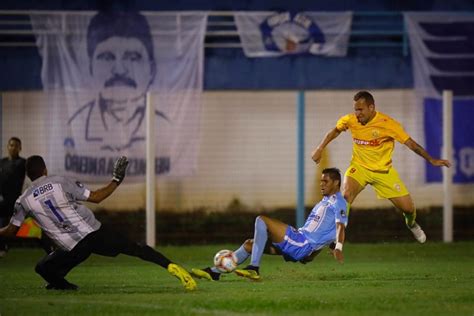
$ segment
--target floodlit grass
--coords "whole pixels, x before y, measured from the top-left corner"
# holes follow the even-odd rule
[[[0,262],[0,315],[189,315],[431,315],[474,315],[474,241],[453,244],[429,243],[422,245],[411,243],[389,244],[345,244],[345,263],[341,266],[324,250],[313,262],[306,265],[284,262],[280,257],[264,256],[261,269],[263,281],[253,282],[240,278],[233,274],[225,275],[220,282],[198,281],[199,290],[189,293],[184,291],[179,282],[160,267],[140,260],[122,255],[116,258],[107,258],[94,255],[68,275],[68,280],[81,286],[78,292],[56,292],[43,289],[44,281],[34,273],[35,262],[43,255],[40,249],[13,249]],[[235,248],[236,245],[214,245],[209,246],[165,247],[160,248],[164,254],[187,267],[203,267],[209,265],[215,252],[225,248]]]

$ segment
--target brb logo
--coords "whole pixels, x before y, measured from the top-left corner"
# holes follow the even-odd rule
[[[36,188],[33,192],[33,197],[38,197],[38,196],[53,190],[53,185],[50,183],[46,183],[48,184],[43,185],[40,187]]]
[[[321,50],[325,42],[324,35],[316,23],[309,17],[301,13],[282,12],[270,16],[260,24],[260,28],[264,45],[266,50],[295,54],[308,52],[314,54],[318,54]]]

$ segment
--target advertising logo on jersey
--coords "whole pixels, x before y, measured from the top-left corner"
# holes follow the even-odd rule
[[[306,53],[318,54],[325,43],[325,37],[319,26],[308,16],[302,13],[281,12],[270,16],[263,21],[260,25],[260,29],[264,46],[266,50],[293,54]]]

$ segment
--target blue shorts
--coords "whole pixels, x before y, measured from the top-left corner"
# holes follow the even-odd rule
[[[273,245],[279,249],[282,253],[285,260],[288,261],[292,261],[296,262],[302,260],[313,252],[313,248],[310,243],[306,238],[303,233],[300,232],[292,226],[288,226],[283,241],[279,243],[273,243]]]

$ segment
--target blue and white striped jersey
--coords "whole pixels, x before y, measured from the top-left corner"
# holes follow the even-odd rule
[[[26,216],[32,216],[37,222],[48,236],[61,248],[67,250],[71,250],[80,241],[90,233],[99,229],[101,224],[95,217],[90,209],[78,201],[86,201],[90,195],[90,191],[82,183],[60,176],[42,176],[34,181],[31,185],[17,200],[15,204],[15,210],[10,222],[19,228]]]
[[[347,207],[346,202],[341,193],[340,191],[330,196],[326,196],[313,208],[306,221],[303,227],[298,230],[304,234],[316,251],[324,246],[336,241],[336,223],[340,222],[346,226],[348,222],[347,213]]]

